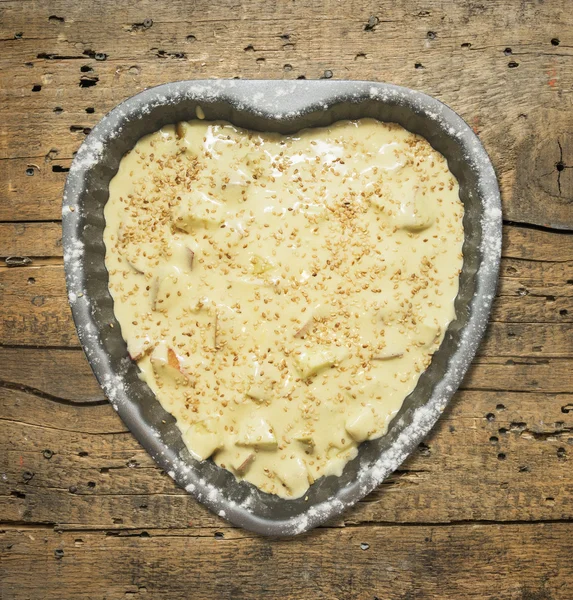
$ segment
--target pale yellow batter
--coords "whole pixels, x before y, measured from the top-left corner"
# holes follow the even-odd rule
[[[452,318],[462,262],[463,212],[456,181],[443,158],[423,139],[396,125],[365,119],[285,136],[241,130],[225,122],[194,121],[166,127],[142,139],[123,159],[110,185],[110,197],[105,209],[106,262],[115,311],[130,353],[164,408],[175,416],[187,447],[198,460],[213,457],[216,463],[269,493],[299,498],[318,477],[340,473],[361,442],[381,436],[428,365]]]

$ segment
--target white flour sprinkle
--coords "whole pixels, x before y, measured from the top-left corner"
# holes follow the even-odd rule
[[[94,166],[101,160],[104,148],[104,144],[98,138],[93,140],[87,140],[80,148],[74,160],[70,169],[70,173],[76,170],[86,170]]]

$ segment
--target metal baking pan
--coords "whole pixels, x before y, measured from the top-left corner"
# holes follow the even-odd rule
[[[63,199],[63,238],[65,267],[69,299],[80,340],[99,383],[127,426],[160,466],[172,476],[176,482],[213,511],[237,525],[264,535],[292,535],[302,533],[336,516],[370,492],[414,451],[436,422],[459,385],[474,356],[485,329],[496,287],[501,250],[501,203],[495,174],[487,154],[475,134],[457,114],[434,98],[412,90],[382,83],[341,81],[266,81],[208,80],[175,82],[149,89],[121,103],[100,121],[80,147],[68,176]],[[138,368],[130,359],[113,311],[104,259],[104,206],[108,198],[108,186],[123,156],[143,136],[167,124],[194,118],[199,105],[208,120],[222,119],[248,129],[292,133],[307,127],[325,126],[338,120],[368,117],[399,124],[426,139],[447,158],[450,169],[459,181],[465,216],[464,260],[456,306],[457,319],[450,325],[444,341],[413,393],[408,396],[385,437],[361,444],[358,456],[347,464],[341,477],[324,477],[313,484],[305,497],[290,501],[261,492],[249,483],[236,481],[232,474],[216,466],[211,460],[198,463],[189,456],[172,416],[164,411],[149,388],[138,377]]]

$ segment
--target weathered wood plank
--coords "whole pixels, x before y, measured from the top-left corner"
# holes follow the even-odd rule
[[[76,403],[66,403],[52,397],[42,396],[28,389],[11,388],[4,386],[0,388],[0,419],[7,421],[21,423],[32,432],[37,427],[36,445],[42,429],[49,429],[57,436],[58,431],[68,434],[111,435],[129,433],[129,431],[116,414],[111,405],[107,401]]]
[[[61,219],[62,209],[62,197],[66,174],[61,169],[68,169],[72,160],[60,161],[55,159],[59,150],[51,147],[45,150],[45,155],[37,156],[25,147],[20,146],[24,156],[30,156],[30,158],[5,159],[0,161],[2,172],[0,191],[0,221],[14,222],[19,221],[36,221]],[[60,170],[54,173],[54,168]]]
[[[494,3],[477,12],[471,2],[444,5],[436,0],[420,6],[386,1],[381,4],[354,0],[342,8],[335,2],[297,4],[296,10],[250,1],[238,15],[226,2],[216,7],[203,1],[189,5],[181,0],[171,3],[166,12],[148,0],[118,17],[115,5],[108,0],[88,15],[81,5],[71,8],[65,3],[35,5],[35,19],[30,19],[24,5],[5,1],[5,28],[23,35],[4,41],[2,63],[9,69],[3,96],[11,114],[27,116],[8,120],[0,138],[1,157],[12,158],[57,156],[68,160],[97,118],[128,96],[156,83],[184,78],[218,77],[269,78],[319,78],[328,70],[334,78],[387,80],[427,91],[452,105],[481,135],[499,173],[506,216],[512,220],[570,229],[573,222],[573,181],[568,170],[558,171],[557,163],[569,166],[570,119],[565,101],[573,80],[572,54],[565,42],[571,18],[567,11],[554,10],[549,3],[514,8],[514,2]],[[21,162],[4,193],[13,200],[5,220],[30,219],[34,204],[44,219],[57,217],[62,178],[37,199],[27,189],[41,190],[39,177],[27,177]],[[63,22],[48,19],[57,9],[66,15]],[[365,27],[371,15],[381,20],[369,29]],[[264,27],[252,28],[252,18],[263,19]],[[560,35],[565,39],[559,46],[550,43]],[[143,14],[150,20],[147,27],[141,27]],[[105,55],[107,60],[95,60],[95,52]],[[456,77],[442,77],[447,71],[456,72]]]
[[[573,381],[571,377],[573,365],[571,360],[536,358],[527,359],[495,358],[480,357],[475,359],[462,384],[461,389],[512,391],[541,391],[551,393],[570,393],[573,388]]]
[[[550,323],[511,323],[491,322],[478,352],[478,356],[503,357],[542,357],[546,359],[553,357],[567,357],[573,355],[573,324],[569,323],[558,324]]]
[[[510,296],[498,296],[495,300],[490,320],[514,323],[545,323],[549,322],[562,323],[571,323],[573,319],[573,298],[569,297],[539,296],[516,297]]]
[[[0,344],[54,346],[75,346],[79,345],[67,300],[66,286],[62,266],[48,266],[44,267],[18,268],[0,270]]]
[[[63,401],[84,403],[101,401],[105,398],[82,351],[78,350],[18,348],[6,348],[0,346],[0,385],[4,385],[27,388],[42,395],[46,395]]]
[[[562,232],[541,230],[528,227],[509,225],[503,225],[503,238],[502,257],[509,259],[523,259],[528,261],[547,262],[551,263],[560,262],[573,262],[573,238],[568,234]],[[33,257],[61,257],[63,253],[61,242],[61,226],[58,221],[30,223],[22,222],[0,223],[0,256],[24,254]],[[59,212],[55,218],[59,220],[61,216]]]
[[[503,266],[502,271],[505,277],[499,294],[516,294],[497,296],[492,317],[492,321],[534,323],[570,323],[573,319],[573,288],[566,283],[568,278],[573,276],[573,239],[570,235],[505,225],[504,230]],[[62,257],[60,224],[55,222],[45,223],[0,223],[0,256]],[[565,286],[553,283],[550,290],[539,290],[539,277],[545,273],[548,280],[552,275],[558,280],[565,281]],[[555,293],[564,294],[566,297],[558,297]]]
[[[216,529],[204,529],[199,534],[183,530],[152,530],[130,536],[107,536],[102,533],[82,532],[58,533],[44,529],[8,530],[2,534],[2,565],[5,570],[3,588],[6,600],[83,599],[102,597],[112,600],[146,594],[155,599],[196,597],[201,599],[270,598],[323,598],[345,600],[379,598],[470,599],[499,598],[568,600],[573,567],[570,558],[573,548],[570,524],[549,523],[520,526],[496,524],[406,527],[400,526],[318,530],[299,541],[266,539],[235,531],[216,534]]]
[[[524,227],[504,225],[503,230],[503,240],[502,255],[507,258],[524,259],[529,260],[555,262],[573,261],[573,239],[570,235]]]
[[[547,322],[564,323],[570,323],[573,319],[573,296],[557,297],[551,294],[545,295],[532,295],[526,292],[526,288],[522,288],[520,280],[512,280],[509,285],[520,295],[512,296],[497,296],[491,320],[506,322],[543,323]],[[0,250],[3,250],[5,256],[51,256],[52,253],[61,256],[62,252],[61,243],[61,233],[58,233],[59,225],[55,224],[52,231],[46,231],[43,223],[38,233],[36,229],[37,223],[0,224],[0,234],[3,229],[9,229],[7,236],[8,242],[3,243],[0,235]],[[37,237],[39,233],[49,235],[45,243]],[[45,262],[39,263],[37,259],[33,264],[42,267],[49,265]],[[21,227],[25,227],[25,232],[20,234],[15,231]],[[13,241],[13,237],[22,235],[22,241]],[[507,284],[503,291],[509,290]],[[564,292],[569,292],[567,287]]]
[[[47,257],[62,256],[62,234],[61,223],[0,223],[0,257],[18,256],[39,257]]]
[[[511,305],[504,310],[511,322],[511,314],[519,314],[515,324],[493,322],[480,353],[494,356],[571,356],[573,352],[573,337],[571,333],[570,316],[573,312],[573,282],[573,262],[551,263],[510,259],[504,259],[499,289],[499,295],[512,297]],[[0,270],[0,343],[10,345],[79,346],[67,299],[63,269],[62,265],[46,265],[39,267],[31,267]],[[550,311],[554,317],[550,319],[539,319],[539,323],[528,323],[524,316],[532,313],[532,322],[537,320],[535,308],[520,310],[520,303],[514,300],[518,297],[524,305],[528,305],[529,297],[535,298],[534,305],[543,312]],[[560,302],[553,307],[552,303],[558,298]]]
[[[559,296],[568,297],[573,296],[573,261],[559,262],[535,261],[524,259],[508,259],[502,259],[500,271],[500,280],[498,286],[498,295],[511,295],[523,296],[530,295],[547,297],[548,296]]]
[[[100,403],[104,396],[81,350],[14,348],[0,348],[0,384],[14,389],[23,389],[67,403]],[[571,360],[555,359],[527,359],[493,358],[481,357],[476,359],[462,385],[462,389],[481,390],[498,390],[551,393],[573,393],[573,382],[570,376],[573,366]]]
[[[573,394],[556,394],[485,391],[461,391],[418,452],[381,486],[354,509],[345,513],[336,523],[400,522],[417,523],[487,520],[509,521],[553,519],[573,519],[573,486],[562,485],[569,478],[573,436]],[[164,474],[130,434],[109,405],[63,405],[25,392],[0,388],[0,411],[4,436],[0,443],[0,467],[5,476],[0,483],[0,510],[6,522],[57,523],[62,527],[109,528],[138,527],[183,527],[191,520],[195,525],[224,524],[200,507]]]

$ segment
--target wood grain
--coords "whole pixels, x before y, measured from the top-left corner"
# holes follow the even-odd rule
[[[9,348],[0,346],[0,385],[12,388],[25,388],[35,394],[53,398],[69,404],[101,401],[105,398],[101,389],[97,383],[83,352],[77,349],[73,350],[40,348],[36,349],[30,348]]]
[[[183,0],[160,4],[146,0],[118,12],[115,3],[107,0],[86,12],[81,2],[3,2],[5,37],[0,63],[10,68],[2,96],[12,115],[0,134],[0,158],[5,158],[11,173],[1,195],[0,220],[59,219],[63,174],[51,171],[56,164],[65,168],[86,133],[113,105],[148,86],[183,78],[222,77],[263,78],[319,78],[328,70],[333,78],[385,80],[427,91],[454,107],[480,134],[495,163],[502,186],[505,214],[508,219],[571,230],[573,211],[570,171],[556,169],[559,162],[568,168],[571,125],[568,108],[573,77],[572,51],[565,34],[573,26],[570,11],[562,9],[565,0],[525,4],[507,0],[495,3],[385,2],[354,0],[341,5],[333,0],[317,3],[307,0],[290,7],[262,1],[246,2],[238,12],[229,1],[213,4],[202,0],[191,5]],[[376,27],[365,29],[371,15],[380,20]],[[252,27],[252,18],[260,19],[261,27]],[[26,176],[28,167],[38,172]],[[456,76],[443,77],[448,70]],[[147,18],[149,27],[140,25]]]
[[[573,233],[573,14],[567,0],[478,2],[443,0],[298,0],[294,3],[263,0],[95,2],[1,0],[0,5],[0,458],[0,594],[3,600],[89,598],[230,598],[416,599],[570,600],[573,572]],[[326,77],[394,82],[428,92],[453,107],[479,135],[493,161],[500,182],[505,219],[500,282],[486,338],[460,390],[433,431],[413,455],[373,493],[327,526],[293,540],[264,539],[233,527],[198,504],[157,467],[107,403],[79,346],[66,297],[60,230],[62,192],[67,171],[82,140],[105,113],[122,100],[147,87],[174,80],[219,77],[289,79]],[[3,259],[11,255],[31,258],[30,267],[7,268]]]
[[[461,598],[484,600],[496,589],[496,598],[568,600],[573,566],[569,558],[573,552],[573,543],[567,524],[532,524],[522,526],[465,524],[456,526],[374,526],[366,528],[323,529],[299,539],[305,550],[288,540],[263,539],[238,531],[222,532],[208,528],[192,533],[186,530],[147,530],[118,536],[92,532],[55,532],[44,529],[8,530],[2,536],[3,567],[7,571],[4,588],[10,591],[5,600],[23,600],[37,593],[33,582],[40,579],[45,597],[84,599],[97,597],[112,600],[143,596],[156,599],[189,598],[194,589],[201,599],[274,598],[317,598],[337,600],[384,598]],[[78,572],[91,574],[85,580],[77,577]]]
[[[62,245],[62,231],[60,222],[51,222],[49,223],[0,223],[0,257],[16,256],[37,257],[51,257],[62,256],[63,252]]]
[[[555,262],[513,259],[503,259],[494,319],[480,352],[496,356],[512,355],[529,356],[543,354],[547,356],[573,356],[572,318],[573,306],[573,261]],[[8,345],[46,345],[66,347],[79,346],[68,303],[62,264],[55,264],[22,268],[0,269],[0,343]]]
[[[573,393],[461,391],[445,413],[438,426],[414,455],[376,491],[339,519],[338,525],[377,522],[411,523],[452,522],[475,520],[515,521],[573,519],[573,486],[562,486],[570,473],[570,447],[573,442],[573,411],[567,408],[573,400]],[[24,390],[0,389],[0,401],[5,439],[0,445],[1,467],[6,476],[0,483],[0,503],[7,523],[58,523],[59,527],[107,528],[158,527],[179,527],[188,520],[201,527],[207,521],[221,527],[229,526],[224,521],[211,516],[165,475],[129,433],[107,403],[63,404]]]
[[[570,236],[556,232],[513,225],[503,225],[503,258],[553,262],[573,262],[573,241]],[[58,220],[51,222],[29,223],[0,223],[0,256],[6,256],[10,254],[24,255],[32,257],[61,257],[63,253],[61,242],[61,227],[58,214]]]

